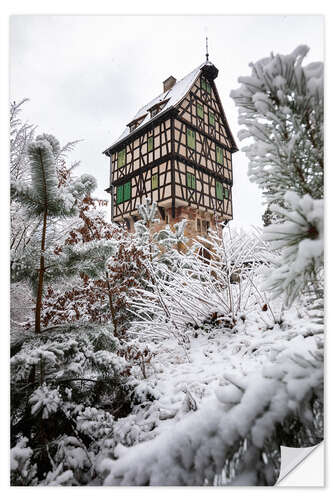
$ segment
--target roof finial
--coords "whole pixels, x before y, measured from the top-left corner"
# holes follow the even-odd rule
[[[208,46],[208,38],[206,35],[206,61],[207,63],[209,59]]]

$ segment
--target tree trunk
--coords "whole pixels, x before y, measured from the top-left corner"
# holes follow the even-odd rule
[[[109,280],[109,276],[107,270],[106,272],[106,276],[108,292],[109,302],[110,309],[111,313],[112,321],[114,329],[114,336],[118,336],[117,326],[117,322],[115,312],[113,305],[112,299],[112,295]]]
[[[41,252],[38,282],[37,297],[36,301],[35,320],[35,333],[41,333],[40,316],[41,316],[42,302],[43,284],[45,269],[45,261],[44,256],[46,237],[47,215],[47,209],[45,209],[43,219],[42,239],[41,244]]]

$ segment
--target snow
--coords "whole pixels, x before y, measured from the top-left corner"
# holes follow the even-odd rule
[[[246,141],[244,149],[249,160],[249,177],[251,181],[256,182],[263,191],[267,202],[271,203],[281,200],[288,190],[295,190],[299,195],[310,194],[314,199],[322,198],[323,192],[323,64],[319,62],[303,65],[303,61],[309,49],[303,45],[296,48],[291,54],[285,55],[275,54],[251,64],[251,75],[238,78],[241,86],[230,94],[239,109],[239,124],[243,126],[239,132],[239,138]]]
[[[255,235],[228,235],[225,231],[223,240],[211,233],[211,245],[214,257],[210,262],[210,273],[205,272],[197,260],[195,272],[191,272],[191,259],[188,255],[182,265],[177,267],[177,279],[173,279],[175,272],[163,269],[162,275],[155,276],[153,291],[143,294],[142,310],[149,307],[155,319],[138,322],[132,332],[137,342],[146,344],[153,354],[146,368],[147,379],[143,381],[143,388],[151,388],[156,399],[137,406],[131,414],[115,424],[115,435],[122,446],[117,446],[115,458],[102,461],[101,467],[106,475],[104,485],[193,485],[214,484],[221,475],[227,460],[242,443],[247,447],[247,469],[236,481],[251,480],[251,484],[258,484],[254,472],[259,461],[258,454],[262,454],[267,482],[271,485],[274,478],[272,464],[264,452],[267,441],[274,435],[277,423],[282,425],[287,416],[302,413],[302,420],[312,415],[308,403],[314,395],[320,396],[323,378],[322,363],[322,332],[305,311],[301,316],[295,306],[283,311],[283,297],[271,300],[261,288],[262,263],[266,260],[265,248]],[[247,267],[243,270],[241,283],[228,287],[228,276],[244,262],[248,263],[252,261],[254,266],[252,270]],[[236,324],[225,322],[228,292]],[[205,324],[204,318],[216,310],[218,324]],[[160,320],[158,305],[160,299],[169,314]],[[302,204],[311,212],[313,204],[306,201]],[[293,202],[299,204],[299,197],[291,195]],[[132,370],[132,375],[138,378],[139,372]],[[211,276],[219,276],[215,282]]]
[[[173,87],[155,98],[138,110],[138,111],[131,121],[146,114],[145,118],[139,126],[134,131],[138,130],[172,107],[176,106],[186,95],[186,94],[192,86],[199,75],[202,69],[206,64],[205,62],[183,78],[175,83]],[[158,113],[152,118],[147,110],[159,102],[166,100],[167,98],[168,100],[166,104],[159,113]],[[118,139],[109,146],[113,147],[131,134],[129,126],[125,128],[125,129]]]
[[[263,240],[261,231],[233,233],[229,227],[209,234],[209,239],[201,238],[189,249],[184,232],[186,220],[154,233],[149,230],[156,221],[156,203],[147,202],[138,209],[142,220],[135,223],[135,234],[130,239],[121,232],[114,238],[104,225],[98,239],[76,237],[79,230],[71,231],[71,243],[60,248],[50,244],[43,253],[47,266],[46,278],[54,272],[54,281],[69,269],[70,285],[83,273],[86,290],[91,291],[91,280],[103,277],[109,263],[121,265],[100,284],[109,288],[110,308],[112,312],[113,283],[137,271],[142,275],[126,283],[117,313],[129,314],[121,334],[112,313],[112,323],[102,326],[102,314],[92,323],[76,294],[66,321],[74,319],[75,306],[82,308],[82,319],[86,324],[42,331],[43,335],[23,334],[10,359],[14,407],[13,420],[15,444],[11,451],[11,480],[14,485],[65,485],[88,484],[122,485],[163,485],[274,484],[279,461],[279,446],[289,440],[299,443],[321,439],[323,384],[323,218],[322,177],[314,175],[322,166],[321,134],[322,86],[322,67],[316,64],[301,66],[308,47],[301,46],[288,56],[272,55],[252,65],[252,76],[240,79],[242,86],[233,94],[241,110],[240,122],[247,127],[241,135],[254,141],[247,149],[253,178],[268,194],[268,200],[280,202],[272,210],[281,217],[267,228]],[[41,168],[37,152],[44,154],[49,183],[46,190],[50,197],[50,216],[73,216],[82,197],[96,187],[94,179],[86,175],[56,189],[54,173],[61,150],[57,140],[45,134],[29,145],[33,184],[26,186],[22,178],[12,184],[15,198],[27,206],[43,209],[44,188],[41,182]],[[166,110],[181,100],[200,73],[202,65],[138,112],[139,116],[157,101],[168,99]],[[133,266],[126,260],[119,262],[119,248],[128,244],[138,252],[132,252]],[[307,123],[300,126],[292,122],[305,116],[311,121],[311,134],[306,135]],[[305,182],[297,175],[300,160],[308,177]],[[23,262],[26,270],[37,268],[32,256]],[[17,259],[12,266],[19,275],[21,262]],[[50,289],[51,304],[58,296]],[[204,247],[211,259],[202,258]],[[50,441],[44,433],[43,429],[50,429]],[[88,303],[99,302],[91,295]],[[46,449],[48,460],[40,451]]]
[[[27,341],[19,352],[12,357],[12,376],[17,382],[26,380],[32,366],[43,360],[52,374],[52,385],[43,384],[30,394],[29,403],[32,416],[44,419],[55,418],[59,409],[74,424],[73,435],[59,435],[51,469],[40,484],[61,485],[89,484],[122,485],[199,485],[250,481],[254,484],[263,484],[256,474],[257,467],[263,468],[266,482],[272,485],[275,477],[267,443],[287,417],[301,414],[302,421],[313,418],[309,401],[322,396],[322,328],[300,302],[284,310],[282,297],[272,299],[263,288],[263,271],[275,259],[259,232],[254,230],[249,234],[225,230],[222,235],[210,232],[210,250],[213,258],[206,262],[196,254],[207,241],[203,238],[185,254],[176,252],[177,242],[187,243],[184,235],[185,221],[151,236],[147,228],[155,220],[156,204],[147,203],[139,209],[143,217],[134,236],[138,248],[146,248],[147,266],[151,274],[151,282],[144,281],[131,305],[145,320],[133,321],[127,331],[128,339],[118,339],[115,349],[123,348],[128,353],[147,352],[144,371],[137,361],[119,357],[119,353],[93,348],[95,324],[86,332],[77,330],[77,336],[64,338],[63,334],[45,339],[38,337],[31,343]],[[108,409],[113,389],[102,402],[103,408],[95,407],[88,390],[88,399],[76,401],[75,388],[59,392],[55,387],[74,375],[98,382],[98,373],[107,373],[107,377],[116,378],[120,373],[129,393],[130,410],[120,419]],[[294,224],[321,222],[319,202],[290,193],[287,200],[295,208]],[[91,258],[102,255],[102,268],[113,249],[114,241],[108,239],[104,254],[99,254],[101,239],[84,245],[79,242],[75,251],[80,257],[81,268]],[[246,456],[246,469],[226,475],[226,468],[237,452]],[[24,466],[15,471],[17,482],[23,480]],[[29,451],[21,454],[27,457],[26,470],[32,472]],[[87,437],[88,446],[79,439],[80,435]],[[164,251],[156,252],[158,243]],[[235,273],[240,280],[230,279]],[[295,237],[293,231],[286,234]]]
[[[121,420],[118,427],[126,430],[126,421],[130,422],[129,428],[136,428],[136,439],[124,441],[117,454],[117,460],[107,460],[102,466],[110,472],[105,481],[105,485],[202,485],[205,477],[211,477],[213,470],[218,471],[230,447],[240,438],[250,434],[253,444],[259,448],[263,446],[265,440],[273,431],[276,422],[281,422],[291,408],[296,411],[298,404],[312,388],[318,387],[322,379],[322,371],[319,363],[317,369],[313,371],[313,358],[311,353],[318,348],[314,337],[305,338],[300,334],[308,324],[308,319],[298,320],[297,329],[290,328],[286,331],[279,328],[266,330],[252,318],[247,320],[243,332],[237,335],[220,329],[212,330],[209,335],[201,330],[197,338],[191,338],[188,351],[190,362],[175,339],[170,338],[159,343],[149,367],[148,383],[153,384],[158,400],[151,404],[150,418],[144,418],[146,409]],[[152,418],[156,428],[146,427]],[[188,405],[188,395],[195,404]],[[293,323],[293,312],[288,319]],[[294,359],[296,353],[299,357],[296,364]],[[171,417],[165,420],[165,413]]]
[[[299,284],[294,286],[294,292],[289,299],[291,302],[296,297],[302,285],[318,270],[323,266],[324,250],[324,201],[313,199],[307,194],[301,197],[294,192],[288,191],[285,195],[285,200],[290,205],[290,210],[286,210],[279,207],[273,207],[275,212],[284,216],[285,222],[268,226],[265,231],[265,239],[271,242],[273,248],[281,251],[281,261],[275,269],[271,270],[267,279],[267,286],[272,289],[276,289],[278,294],[283,289],[287,289],[292,284]]]
[[[32,416],[41,410],[42,416],[43,419],[47,419],[51,414],[56,412],[61,404],[62,403],[62,399],[60,394],[58,388],[52,390],[45,384],[34,391],[29,400],[30,404],[32,405],[31,410]]]
[[[23,481],[29,481],[33,486],[37,482],[33,480],[37,469],[36,465],[31,465],[31,460],[33,453],[32,449],[27,446],[28,439],[22,436],[17,442],[15,446],[10,450],[10,466],[11,476],[17,474],[20,478],[17,484],[21,484],[20,480],[23,479]]]

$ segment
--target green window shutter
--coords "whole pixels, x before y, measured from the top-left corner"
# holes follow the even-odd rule
[[[209,112],[209,124],[214,126],[215,124],[215,117],[213,113],[211,112]]]
[[[203,78],[201,78],[201,88],[210,94],[211,92],[211,87],[210,83]]]
[[[128,182],[124,184],[123,197],[124,201],[128,201],[131,197],[131,181],[128,181]]]
[[[205,117],[204,116],[203,106],[199,103],[197,103],[197,115],[201,118]]]
[[[216,182],[216,198],[219,200],[223,200],[223,190],[221,182],[217,181]]]
[[[117,186],[116,195],[116,204],[122,203],[123,201],[123,185],[119,185],[121,186]]]
[[[223,164],[223,152],[222,148],[216,145],[216,159],[217,163],[221,164],[222,166]]]
[[[187,144],[191,149],[195,149],[195,131],[192,130],[188,128],[187,131]]]
[[[228,188],[224,188],[224,195],[226,199],[229,199],[229,192]]]
[[[196,178],[194,174],[188,173],[187,174],[187,187],[192,188],[190,189],[195,189],[196,187]]]
[[[126,149],[124,149],[118,152],[118,167],[123,167],[121,166],[125,165],[126,155]]]
[[[152,190],[157,189],[158,187],[158,174],[154,174],[153,176],[152,174],[152,180],[151,182],[152,186]]]
[[[153,136],[150,136],[148,139],[148,152],[151,152],[153,149],[154,143]]]
[[[192,186],[192,175],[191,173],[187,173],[187,187],[191,188]]]

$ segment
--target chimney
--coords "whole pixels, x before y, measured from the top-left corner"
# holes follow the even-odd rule
[[[170,89],[175,85],[176,81],[176,80],[173,76],[169,76],[163,83],[164,92],[165,92]]]

